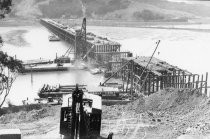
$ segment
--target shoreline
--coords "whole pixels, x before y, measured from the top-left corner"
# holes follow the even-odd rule
[[[196,22],[192,23],[188,22],[163,22],[157,21],[151,22],[153,21],[148,22],[138,21],[129,21],[107,20],[103,20],[87,19],[87,26],[103,26],[110,27],[108,26],[121,27],[133,27],[137,28],[146,27],[160,26],[179,25],[197,25],[204,24],[202,25],[209,24],[210,24],[210,23],[200,23]],[[41,26],[41,24],[39,22],[40,19],[24,19],[12,18],[9,18],[1,20],[0,25],[0,27],[13,26]],[[79,25],[79,27],[82,23],[83,18],[78,18],[80,19],[52,19],[58,21],[64,24],[67,24],[71,26]]]
[[[184,25],[182,26],[199,25],[210,25],[210,23],[198,23],[180,22],[149,22],[131,21],[125,21],[107,20],[95,20],[91,19],[87,21],[87,26],[91,26],[108,27],[125,27],[132,28],[157,29],[176,30],[197,31],[195,32],[210,32],[210,28],[196,28],[190,27],[192,28],[186,27],[175,27],[177,26]],[[39,19],[34,19],[30,20],[28,19],[24,19],[8,18],[10,19],[5,19],[0,22],[0,27],[11,27],[30,26],[40,27],[43,26],[39,23]],[[61,22],[62,24],[70,26],[70,27],[75,26],[81,26],[82,22],[82,19],[52,19]]]
[[[29,20],[23,19],[9,18],[8,19],[4,19],[0,21],[0,27],[10,27],[19,26],[17,27],[22,26],[41,26],[38,21],[38,19],[34,20],[35,19]]]

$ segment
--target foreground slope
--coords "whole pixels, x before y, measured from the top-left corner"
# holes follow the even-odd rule
[[[204,139],[210,137],[210,103],[210,99],[206,97],[201,95],[198,91],[194,90],[184,90],[168,89],[154,94],[148,97],[143,98],[143,97],[125,106],[106,107],[104,118],[108,118],[115,119],[122,122],[126,117],[132,119],[139,117],[140,122],[133,123],[133,125],[126,124],[126,125],[122,132],[117,131],[115,132],[119,137],[119,138],[130,133],[130,137],[136,139],[140,136],[149,139],[174,139],[178,138],[183,139],[183,135],[191,137],[195,136]],[[144,126],[141,124],[144,123]]]
[[[136,139],[142,138],[149,139],[186,139],[187,137],[191,139],[206,139],[210,137],[210,99],[200,93],[196,90],[185,89],[179,90],[171,88],[152,94],[148,97],[141,97],[133,102],[126,105],[103,106],[102,127],[101,135],[105,137],[112,131],[115,139],[127,138]],[[59,138],[59,124],[60,106],[36,105],[15,107],[2,111],[1,110],[0,123],[0,129],[5,128],[20,128],[24,138]]]

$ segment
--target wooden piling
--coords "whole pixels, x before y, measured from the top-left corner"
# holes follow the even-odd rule
[[[207,89],[208,75],[208,72],[206,72],[206,76],[205,87],[205,95],[207,96],[208,95],[207,92],[208,94]]]
[[[199,83],[199,78],[200,76],[198,74],[196,84],[196,89],[198,89]]]
[[[180,83],[180,69],[178,72],[177,82],[178,88],[181,88]]]
[[[153,74],[152,76],[152,82],[153,86],[152,93],[156,92],[155,91],[155,78]]]
[[[191,75],[188,75],[188,80],[187,87],[190,88],[191,88],[190,82],[191,80]]]
[[[149,75],[148,82],[148,95],[150,95],[151,91],[151,82],[150,73],[147,74],[149,74],[148,77]]]
[[[201,76],[200,89],[200,93],[202,94],[203,82],[203,75]]]
[[[192,88],[195,88],[195,76],[197,75],[193,75]]]
[[[156,76],[156,91],[160,90],[159,89],[159,78],[160,77]]]
[[[133,95],[133,86],[134,72],[134,61],[131,61],[131,75],[130,73],[131,77],[130,79],[131,79],[130,83],[131,82],[130,90],[130,94]]]
[[[160,79],[160,89],[163,89],[163,76],[161,76]]]
[[[182,88],[186,87],[184,86],[185,82],[185,72],[183,70],[182,75]]]

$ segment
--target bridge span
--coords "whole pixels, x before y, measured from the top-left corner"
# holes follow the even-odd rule
[[[40,23],[53,33],[63,40],[70,44],[74,51],[75,57],[77,59],[84,59],[93,60],[97,63],[106,64],[104,63],[109,63],[109,61],[113,61],[113,59],[116,61],[121,61],[122,56],[123,57],[127,57],[132,56],[132,53],[128,52],[121,52],[120,50],[121,46],[118,42],[112,41],[108,39],[105,37],[98,36],[90,32],[86,32],[86,18],[84,18],[83,21],[81,29],[75,29],[68,26],[62,24],[54,20],[50,19],[42,19],[41,18]]]

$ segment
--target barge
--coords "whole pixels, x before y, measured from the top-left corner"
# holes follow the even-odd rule
[[[54,64],[50,64],[34,65],[25,65],[22,72],[24,73],[31,72],[40,72],[55,71],[66,71],[72,68],[74,68],[74,66],[70,64],[66,65],[68,64],[58,64],[52,63]]]
[[[50,97],[54,98],[59,97],[61,98],[64,94],[71,94],[75,88],[75,85],[57,85],[53,86],[46,84],[44,84],[41,88],[38,93],[38,96],[41,98],[46,98]],[[83,89],[81,90],[86,91],[86,90],[85,86],[87,85],[79,85],[80,89]]]
[[[42,64],[47,64],[52,63],[54,62],[49,59],[45,59],[39,58],[41,59],[36,59],[30,60],[22,61],[22,63],[24,66],[29,65]]]
[[[60,100],[65,95],[72,94],[73,91],[75,87],[74,85],[60,85],[52,86],[45,84],[44,84],[42,88],[39,90],[38,95],[40,98],[41,99],[51,99]],[[102,104],[105,105],[123,104],[125,104],[132,101],[131,96],[131,95],[125,92],[121,91],[87,91],[91,94],[97,95],[102,97]],[[85,92],[87,92],[86,85],[80,85],[80,89],[81,89]]]
[[[73,63],[69,57],[65,56],[58,57],[56,56],[57,57],[53,60],[43,59],[42,58],[33,60],[22,61],[23,68],[22,72],[24,73],[29,72],[38,72],[55,71],[66,71],[70,69],[78,69],[71,63]]]

